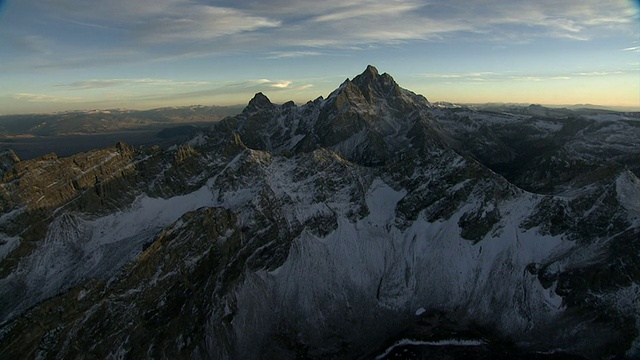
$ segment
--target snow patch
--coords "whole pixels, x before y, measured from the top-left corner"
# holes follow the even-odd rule
[[[586,119],[605,122],[606,121],[612,121],[629,120],[630,118],[622,114],[618,113],[598,113],[600,114],[588,115],[583,115],[582,117]]]
[[[381,225],[383,224],[387,224],[395,218],[395,209],[397,204],[406,194],[406,190],[396,191],[379,178],[376,178],[372,183],[367,193],[366,202],[369,212],[368,220],[373,224]]]
[[[640,219],[640,181],[634,174],[627,170],[616,179],[616,188],[617,198],[621,205],[628,211],[630,222]]]
[[[396,348],[402,346],[406,346],[410,345],[417,346],[481,346],[486,345],[486,342],[479,340],[455,339],[451,339],[435,341],[425,341],[409,339],[403,339],[398,341],[391,346],[385,350],[385,352],[375,358],[377,360],[383,359],[387,356]]]
[[[288,147],[288,150],[290,150],[294,148],[300,141],[306,137],[306,135],[304,134],[297,134],[292,136],[291,135],[290,143]]]
[[[548,121],[538,120],[533,123],[534,127],[538,128],[540,130],[545,130],[551,132],[556,132],[560,131],[563,127],[564,126],[560,123],[553,121]]]
[[[640,331],[640,300],[640,284],[633,283],[629,286],[620,288],[616,291],[611,293],[600,295],[592,294],[601,302],[606,305],[611,305],[621,314],[625,316],[629,316],[636,319],[636,329]],[[632,343],[626,354],[630,359],[634,359],[640,358],[640,336],[637,336]]]
[[[132,236],[146,230],[158,230],[169,225],[180,218],[183,214],[214,203],[213,195],[205,185],[198,190],[189,194],[166,199],[160,198],[154,198],[144,195],[137,198],[128,210],[100,218],[89,223],[94,230],[89,249],[106,244],[112,243]]]
[[[21,239],[19,236],[10,237],[3,233],[0,233],[0,260],[3,260],[5,257],[19,246]]]
[[[199,132],[192,138],[186,142],[186,145],[194,147],[196,147],[204,145],[207,143],[208,137],[201,132]]]
[[[65,214],[57,218],[50,225],[45,238],[34,252],[21,260],[16,271],[0,281],[0,288],[7,289],[6,294],[0,293],[0,300],[18,290],[25,283],[24,298],[28,299],[19,304],[0,309],[0,322],[19,314],[23,310],[42,300],[46,299],[91,277],[107,279],[142,251],[143,244],[152,240],[161,230],[177,220],[185,213],[214,204],[213,194],[205,185],[193,193],[166,199],[150,197],[146,195],[139,196],[128,209],[93,220],[87,220],[76,214]],[[12,239],[11,246],[16,246],[16,239]],[[5,251],[5,246],[1,246],[0,251]]]

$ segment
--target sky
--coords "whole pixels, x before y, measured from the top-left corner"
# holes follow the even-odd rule
[[[292,100],[299,104],[328,94],[347,78],[353,78],[371,64],[394,77],[401,86],[425,96],[428,100],[461,103],[499,102],[556,105],[591,104],[640,110],[640,6],[637,0],[322,0],[221,0],[0,0],[0,114],[50,112],[80,109],[145,109],[165,106],[246,104],[256,92],[262,92],[276,103]]]

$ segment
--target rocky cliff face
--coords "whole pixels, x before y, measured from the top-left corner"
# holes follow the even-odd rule
[[[8,212],[20,207],[25,207],[30,210],[41,209],[51,209],[65,204],[81,195],[87,190],[96,191],[99,198],[107,190],[103,185],[125,177],[132,169],[135,164],[133,160],[134,149],[122,142],[111,148],[96,150],[66,158],[59,158],[54,154],[23,162],[16,161],[11,170],[4,173],[2,188],[3,211]]]
[[[135,150],[123,145],[62,159],[51,157],[16,164],[5,173],[2,186],[0,309],[2,358],[299,358],[388,358],[405,345],[416,351],[480,357],[539,356],[638,356],[640,315],[637,299],[640,294],[640,186],[633,152],[624,139],[603,135],[617,133],[614,124],[598,128],[591,139],[576,122],[601,121],[590,119],[531,118],[521,114],[494,115],[463,108],[435,108],[423,97],[399,87],[391,77],[371,67],[327,96],[297,107],[294,103],[274,104],[258,93],[241,114],[224,120],[179,148]],[[638,118],[618,119],[627,131],[638,131]],[[526,152],[524,144],[535,144],[541,138],[543,152]],[[585,174],[584,164],[591,164],[599,170]],[[564,153],[569,165],[562,167],[557,159]],[[528,156],[536,166],[518,163]]]

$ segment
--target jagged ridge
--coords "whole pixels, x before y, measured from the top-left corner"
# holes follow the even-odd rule
[[[627,199],[640,191],[635,174],[618,168],[573,189],[573,195],[555,196],[524,191],[483,165],[483,156],[493,140],[505,142],[505,137],[487,126],[431,106],[427,100],[399,87],[392,78],[369,65],[364,73],[344,82],[334,93],[301,106],[272,104],[264,94],[256,94],[242,114],[228,118],[176,149],[132,151],[124,173],[99,160],[87,167],[98,174],[121,174],[127,179],[129,196],[117,192],[104,194],[105,209],[84,200],[95,184],[48,207],[15,209],[2,217],[2,233],[20,243],[2,262],[2,287],[11,290],[0,294],[3,322],[1,356],[9,358],[25,355],[74,357],[92,348],[98,357],[133,356],[214,358],[353,357],[372,356],[403,335],[410,325],[431,320],[435,311],[470,333],[480,330],[496,335],[481,341],[510,341],[530,352],[555,350],[594,357],[636,353],[640,310],[624,299],[638,293],[640,276],[638,202]],[[71,178],[78,175],[62,161],[52,158],[21,164],[22,169],[37,171],[44,164]],[[468,147],[460,140],[484,127],[487,144]],[[13,199],[24,195],[15,186],[27,173],[17,173],[4,185]],[[21,232],[19,227],[39,213],[39,231]],[[53,254],[64,260],[54,272],[47,270],[46,261]],[[443,334],[422,331],[424,341]],[[123,177],[105,176],[103,186]],[[52,284],[45,292],[33,284]],[[39,189],[53,183],[43,177]]]

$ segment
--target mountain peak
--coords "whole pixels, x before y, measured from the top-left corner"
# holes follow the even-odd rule
[[[379,74],[377,68],[372,65],[368,65],[364,72],[363,71],[363,75],[365,74],[369,74],[372,76],[378,76]]]
[[[271,108],[274,106],[267,96],[266,96],[261,92],[257,92],[254,96],[249,102],[247,106],[243,112],[247,112],[248,111],[252,112],[265,109]]]
[[[249,105],[272,105],[272,104],[268,97],[261,92],[259,92],[254,95],[254,97],[250,100]]]
[[[368,65],[364,72],[354,78],[353,81],[356,85],[364,85],[373,82],[377,81],[377,80],[380,76],[378,71],[374,66],[370,65]]]
[[[400,87],[390,75],[386,73],[380,74],[374,66],[368,65],[364,72],[354,78],[351,83],[357,87],[366,100],[370,103],[374,99],[378,99],[392,97],[397,97],[400,93]]]

